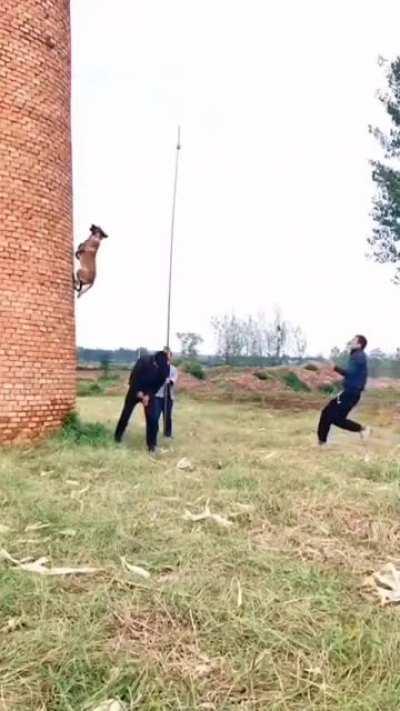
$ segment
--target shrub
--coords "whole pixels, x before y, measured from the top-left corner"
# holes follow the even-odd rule
[[[56,437],[64,443],[70,444],[102,446],[110,444],[111,440],[111,434],[103,424],[99,423],[86,423],[82,422],[77,413],[73,412],[67,416],[64,422],[63,428]]]
[[[120,381],[120,376],[117,374],[112,374],[110,373],[106,376],[101,376],[97,382],[101,389],[105,389],[113,386]]]
[[[206,376],[203,368],[201,364],[197,361],[186,361],[183,365],[183,371],[191,375],[200,380],[204,380]]]
[[[312,363],[309,363],[304,366],[304,369],[309,370],[307,371],[319,372],[319,367]]]
[[[96,382],[92,382],[82,381],[78,383],[77,392],[78,396],[82,397],[93,396],[101,395],[103,392],[102,387]]]
[[[100,362],[100,366],[103,371],[103,377],[107,377],[108,374],[110,370],[111,360],[110,362],[110,358],[108,355],[104,355]]]
[[[290,371],[282,375],[283,382],[295,392],[309,392],[311,390],[307,384],[300,380],[296,373]]]
[[[254,376],[263,381],[270,380],[272,379],[272,376],[268,373],[265,371],[256,371],[252,374],[254,374]]]

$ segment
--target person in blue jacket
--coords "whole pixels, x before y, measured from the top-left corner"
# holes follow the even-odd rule
[[[350,342],[350,356],[346,370],[335,365],[334,370],[344,377],[343,390],[337,397],[330,401],[321,414],[318,429],[318,441],[321,446],[326,444],[331,425],[353,432],[359,433],[362,439],[366,439],[369,433],[369,429],[347,418],[349,413],[359,402],[366,385],[368,374],[367,358],[365,352],[368,340],[362,335],[358,335]]]

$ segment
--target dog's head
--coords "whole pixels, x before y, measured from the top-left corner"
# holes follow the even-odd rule
[[[108,238],[108,236],[100,227],[95,225],[91,225],[90,230],[90,232],[92,235],[96,235],[100,237],[100,239]]]

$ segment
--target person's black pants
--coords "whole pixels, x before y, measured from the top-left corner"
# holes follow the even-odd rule
[[[155,396],[150,396],[149,405],[145,408],[146,430],[146,441],[149,451],[153,451],[156,447],[157,443],[159,414]],[[116,429],[114,437],[117,442],[121,441],[123,435],[133,411],[136,405],[142,401],[137,398],[137,391],[129,389],[125,399],[125,402]]]
[[[173,401],[169,396],[166,400],[164,396],[162,397],[156,397],[157,405],[157,416],[159,422],[160,415],[163,414],[164,433],[166,437],[172,437],[172,417]]]
[[[345,391],[340,394],[335,399],[331,400],[321,413],[318,429],[318,438],[320,443],[326,443],[330,428],[332,424],[342,429],[354,432],[360,432],[364,429],[361,425],[347,418],[348,414],[356,406],[360,399],[361,395],[361,391]]]

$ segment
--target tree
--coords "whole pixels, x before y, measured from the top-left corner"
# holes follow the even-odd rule
[[[400,172],[399,168],[400,148],[400,56],[388,66],[386,78],[388,87],[387,92],[378,97],[385,109],[390,121],[390,130],[386,133],[378,128],[369,128],[383,148],[385,162],[377,161],[372,161],[372,177],[376,187],[376,195],[373,200],[373,207],[372,214],[374,225],[372,235],[368,240],[371,248],[373,258],[380,263],[391,263],[396,265],[394,281],[400,284]]]
[[[191,332],[181,332],[176,334],[180,342],[181,346],[181,352],[184,357],[191,358],[196,358],[198,354],[197,347],[203,342],[203,338],[198,334]]]
[[[295,348],[295,354],[299,359],[303,359],[305,355],[307,347],[307,338],[305,333],[300,326],[294,326],[292,330],[292,337],[294,342]]]
[[[226,363],[230,364],[236,359],[250,359],[254,363],[263,364],[259,361],[269,360],[273,364],[281,364],[285,356],[294,353],[297,358],[303,358],[305,354],[307,343],[306,335],[300,326],[295,326],[284,320],[280,309],[276,307],[273,322],[268,324],[264,313],[260,313],[256,317],[250,316],[243,318],[226,314],[221,317],[214,317],[211,322],[217,340],[217,353]]]
[[[289,324],[283,320],[281,311],[276,307],[274,320],[267,334],[267,340],[269,355],[272,356],[277,363],[281,362],[281,360],[288,342],[289,332]]]
[[[253,316],[248,316],[247,319],[242,322],[242,332],[244,355],[248,357],[261,358],[263,355],[263,344],[262,325],[260,324],[260,320],[256,320]]]
[[[109,374],[111,363],[111,357],[110,353],[104,352],[104,353],[101,358],[100,362],[100,366],[103,372],[103,378],[107,378]]]
[[[221,317],[215,317],[210,321],[215,334],[217,343],[217,354],[222,357],[226,364],[231,364],[234,358],[240,357],[244,349],[245,339],[244,334],[243,321],[233,314],[230,315],[226,314]]]
[[[334,362],[338,361],[341,356],[341,352],[339,348],[336,346],[332,348],[330,352],[330,360],[332,360]]]
[[[379,348],[373,349],[375,350],[370,351],[369,356],[370,360],[382,360],[382,361],[386,358],[386,354]]]

